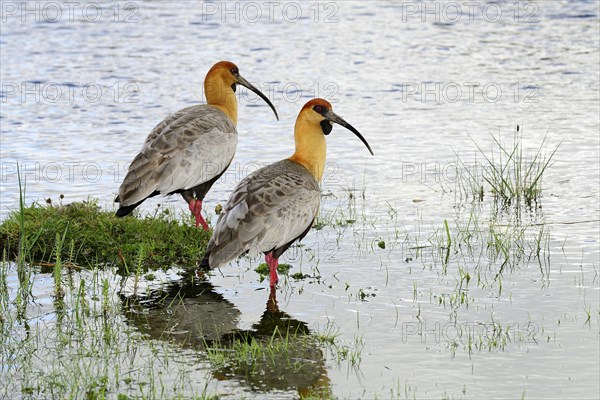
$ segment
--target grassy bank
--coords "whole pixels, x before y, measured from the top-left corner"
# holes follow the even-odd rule
[[[88,268],[102,264],[117,265],[122,272],[129,273],[134,271],[163,268],[174,265],[193,268],[200,261],[209,238],[209,233],[190,225],[183,223],[167,210],[155,216],[146,218],[134,217],[117,218],[112,211],[103,211],[93,200],[62,205],[44,204],[33,204],[14,211],[0,225],[0,244],[6,257],[11,260],[18,260],[41,265],[52,265],[59,255],[65,266]]]

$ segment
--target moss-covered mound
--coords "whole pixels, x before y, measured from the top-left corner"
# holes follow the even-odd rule
[[[164,268],[174,265],[193,268],[202,258],[210,233],[183,223],[167,212],[163,212],[159,216],[142,218],[129,216],[122,218],[116,217],[113,212],[101,210],[94,201],[89,202],[77,202],[66,205],[44,205],[34,204],[21,210],[16,210],[4,221],[0,224],[0,245],[8,259],[16,259],[21,248],[26,262],[39,263],[52,263],[56,258],[57,249],[60,249],[61,259],[85,268],[102,264],[113,264],[122,268],[125,272],[140,268],[144,270],[151,269]]]

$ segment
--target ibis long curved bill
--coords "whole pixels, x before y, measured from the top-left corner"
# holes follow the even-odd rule
[[[248,254],[251,258],[263,252],[270,272],[270,285],[273,290],[278,281],[277,271],[278,259],[293,243],[308,234],[318,213],[321,197],[319,184],[323,176],[326,158],[326,137],[331,131],[334,122],[352,131],[365,145],[372,154],[374,154],[364,137],[351,125],[333,112],[331,104],[325,100],[316,98],[306,103],[298,115],[294,129],[295,149],[294,154],[290,157],[257,170],[242,180],[231,194],[219,217],[201,264],[205,268],[218,268],[230,262],[242,254]]]
[[[240,84],[257,93],[271,108],[279,120],[276,110],[268,98],[241,76],[236,65],[227,61],[222,61],[215,64],[207,73],[204,84],[204,92],[207,104],[190,106],[170,115],[157,125],[148,136],[141,150],[133,160],[119,189],[119,193],[115,201],[120,203],[116,215],[121,217],[129,214],[149,197],[178,193],[183,196],[196,220],[196,225],[208,231],[208,225],[202,215],[202,203],[208,191],[229,166],[235,154],[238,140],[237,125],[237,112],[238,106],[235,94],[236,85]]]
[[[251,84],[239,74],[238,73],[236,77],[237,79],[237,83],[247,88],[255,93],[265,101],[270,107],[273,111],[277,119],[278,121],[279,119],[278,114],[274,106],[268,98],[268,97],[263,94],[260,90]]]
[[[370,146],[364,137],[360,133],[360,132],[342,118],[336,114],[329,108],[327,111],[323,113],[324,119],[321,124],[324,134],[327,135],[332,131],[331,123],[336,123],[344,127],[354,133],[363,143],[369,151],[371,155],[375,155],[374,154]],[[326,126],[329,121],[329,127]]]

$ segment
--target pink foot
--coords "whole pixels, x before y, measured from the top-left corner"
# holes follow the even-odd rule
[[[278,259],[277,259],[273,257],[271,252],[265,254],[265,259],[270,271],[270,287],[273,288],[277,285],[278,281],[277,271],[278,263]]]
[[[202,216],[201,212],[202,210],[202,202],[203,201],[195,199],[197,200],[191,200],[189,204],[189,208],[192,213],[195,217],[196,225],[197,228],[202,224],[202,228],[206,231],[208,230],[208,225],[205,220]]]

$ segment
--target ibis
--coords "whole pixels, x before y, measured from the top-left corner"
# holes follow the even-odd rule
[[[242,180],[233,191],[218,219],[201,264],[205,268],[218,268],[227,264],[241,255],[246,253],[252,257],[263,253],[269,269],[271,289],[278,283],[277,269],[279,257],[297,240],[301,240],[309,231],[318,213],[320,202],[320,182],[323,176],[326,157],[326,143],[325,136],[330,134],[334,123],[341,125],[355,134],[364,144],[373,156],[373,151],[363,136],[351,125],[333,112],[331,104],[325,100],[316,98],[306,103],[301,110],[296,120],[294,133],[295,151],[291,157],[280,161],[257,170]]]
[[[237,103],[235,93],[237,85],[241,85],[256,93],[268,104],[279,119],[274,106],[266,96],[240,75],[238,67],[230,61],[217,62],[208,72],[204,82],[204,88],[207,104],[190,106],[168,116],[153,129],[146,139],[140,152],[135,156],[121,185],[115,200],[119,205],[116,215],[120,217],[130,214],[136,207],[150,197],[178,193],[183,196],[195,218],[196,226],[202,225],[204,230],[208,230],[208,226],[201,213],[203,199],[212,186],[227,169],[235,154],[238,137],[237,128]]]

